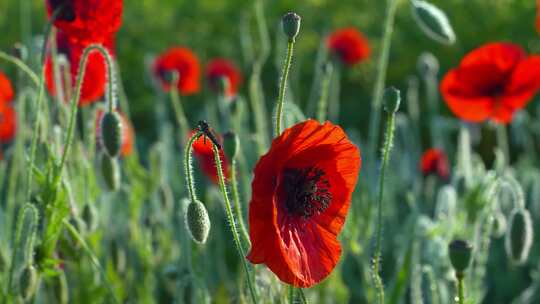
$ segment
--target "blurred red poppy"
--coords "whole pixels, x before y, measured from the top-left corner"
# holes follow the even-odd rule
[[[206,75],[210,88],[218,93],[220,84],[219,83],[221,77],[226,78],[228,82],[228,86],[226,94],[228,97],[233,96],[237,93],[239,85],[242,81],[242,76],[238,68],[234,64],[234,63],[226,59],[216,58],[211,61],[207,66],[206,71]]]
[[[132,125],[130,121],[123,113],[119,113],[121,118],[122,128],[122,141],[121,145],[120,156],[125,157],[131,155],[133,151],[134,147],[135,133]],[[96,112],[96,141],[101,147],[101,141],[100,137],[101,131],[101,121],[104,114],[105,113],[103,109],[99,108]]]
[[[193,144],[193,149],[194,153],[203,172],[213,183],[218,184],[219,180],[215,163],[214,159],[213,148],[211,140],[201,135]],[[229,178],[229,166],[228,161],[225,156],[222,148],[219,153],[225,178]],[[216,135],[219,142],[222,143],[222,136]],[[193,130],[189,135],[189,137],[193,136],[197,131]]]
[[[348,66],[352,66],[366,59],[370,54],[370,49],[368,41],[363,34],[353,27],[349,27],[335,31],[328,37],[327,46],[331,53],[339,58],[341,62]]]
[[[0,143],[8,143],[14,138],[17,126],[17,118],[16,113],[12,105],[8,104],[4,102],[0,102]]]
[[[1,70],[0,72],[0,103],[5,102],[9,102],[13,100],[14,96],[14,91],[11,82],[7,77]]]
[[[46,0],[47,11],[49,19],[55,9],[61,9],[54,23],[57,28],[66,33],[70,41],[76,43],[104,43],[107,37],[115,34],[120,28],[122,21],[123,0]]]
[[[525,107],[540,88],[540,56],[527,56],[524,50],[519,46],[508,43],[490,43],[472,51],[464,57],[458,67],[449,71],[441,82],[440,89],[443,96],[451,111],[457,116],[465,121],[478,122],[490,119],[499,123],[510,123],[515,112]]]
[[[85,106],[99,100],[105,93],[107,82],[106,74],[107,70],[105,58],[98,52],[94,51],[89,56],[85,70],[79,103],[79,106]],[[57,39],[58,43],[58,53],[66,56],[69,63],[71,88],[75,90],[79,65],[86,45],[83,45],[69,42],[65,35],[59,35]],[[48,90],[52,96],[56,96],[56,90],[51,57],[50,55],[46,57],[45,66],[45,83]],[[104,45],[112,55],[114,55],[113,48],[114,37],[108,37]],[[63,72],[60,71],[59,79],[64,87],[66,85]]]
[[[252,183],[252,196],[249,207],[250,236],[252,247],[247,257],[253,264],[265,263],[283,282],[299,287],[309,287],[319,282],[329,275],[337,264],[341,254],[341,247],[337,238],[344,224],[350,204],[351,196],[356,184],[361,164],[360,152],[356,146],[351,143],[342,129],[328,122],[322,125],[314,120],[308,120],[285,130],[280,136],[274,139],[268,153],[260,158],[255,168],[254,179]]]
[[[192,51],[187,48],[181,47],[173,47],[168,50],[157,58],[154,65],[154,72],[160,81],[164,90],[169,91],[171,87],[171,83],[174,72],[178,73],[179,78],[177,87],[179,92],[183,95],[190,95],[198,92],[200,88],[200,67],[198,59]]]
[[[428,176],[429,175],[434,174],[438,176],[443,179],[447,179],[449,176],[449,165],[447,157],[445,153],[439,149],[433,148],[424,152],[421,158],[420,168],[424,176]]]

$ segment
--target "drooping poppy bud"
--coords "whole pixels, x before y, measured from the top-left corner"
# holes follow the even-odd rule
[[[23,270],[20,275],[19,282],[20,294],[24,301],[29,301],[32,297],[36,291],[37,283],[37,272],[34,266],[28,264]]]
[[[232,161],[236,158],[238,153],[239,139],[235,132],[230,131],[223,134],[223,150],[226,158]]]
[[[211,224],[207,210],[202,202],[197,200],[189,203],[186,209],[185,218],[185,223],[191,237],[196,243],[203,244],[206,242],[210,230]]]
[[[119,114],[115,112],[106,112],[103,116],[101,122],[101,137],[102,143],[106,153],[111,157],[117,157],[122,147],[122,123],[121,118]]]
[[[390,87],[386,89],[385,90],[383,95],[384,105],[385,111],[389,113],[395,113],[398,111],[400,104],[401,98],[400,91],[394,87]]]
[[[521,208],[516,208],[511,212],[509,223],[509,229],[507,230],[505,242],[505,248],[508,256],[513,263],[517,265],[520,265],[526,262],[532,245],[533,237],[532,220],[528,210]]]
[[[455,240],[450,243],[448,247],[450,260],[453,268],[458,276],[463,274],[463,273],[468,267],[472,259],[472,251],[473,247],[470,243],[464,240]]]
[[[423,32],[430,38],[440,43],[449,45],[454,43],[456,39],[454,31],[445,13],[437,7],[427,1],[413,0],[411,2],[413,10],[413,15],[417,23]]]
[[[120,171],[118,163],[116,158],[110,157],[103,153],[101,160],[101,168],[104,181],[109,190],[114,191],[118,189],[120,184]]]
[[[290,41],[294,42],[299,32],[301,21],[301,17],[295,13],[293,12],[289,12],[282,17],[282,28],[284,33],[288,36],[289,40]]]

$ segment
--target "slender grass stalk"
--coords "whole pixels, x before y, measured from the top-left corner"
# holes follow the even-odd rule
[[[40,85],[40,77],[27,65],[21,60],[17,58],[2,51],[0,51],[0,59],[3,59],[15,65],[18,69],[26,74],[34,84],[37,87],[41,86]]]
[[[317,115],[317,120],[322,123],[327,119],[328,107],[329,90],[332,77],[333,73],[333,68],[331,64],[327,63],[324,69],[321,84],[320,94],[318,102]]]
[[[241,233],[243,237],[244,243],[248,245],[249,248],[250,244],[251,246],[248,232],[243,219],[243,216],[239,191],[238,191],[237,168],[237,161],[235,157],[231,161],[231,175],[230,180],[231,188],[231,192],[235,206],[235,210]]]
[[[294,46],[294,42],[293,38],[288,40],[286,58],[282,70],[282,74],[280,82],[278,98],[276,107],[275,120],[275,129],[274,136],[276,137],[281,134],[281,129],[283,109],[284,102],[287,82],[288,76],[290,69],[291,65]]]
[[[180,139],[187,134],[189,128],[187,119],[181,103],[177,86],[179,80],[180,74],[179,76],[177,72],[173,72],[173,79],[170,91],[170,97],[175,113],[176,120],[179,126],[180,130]]]
[[[380,117],[380,110],[382,102],[383,92],[385,86],[386,76],[389,59],[389,53],[391,45],[391,39],[393,31],[396,11],[399,0],[387,0],[387,7],[384,27],[384,31],[380,55],[377,67],[377,75],[376,82],[374,87],[370,118],[368,144],[369,153],[368,155],[368,159],[374,159],[378,140]]]
[[[254,285],[250,274],[248,265],[245,258],[246,255],[241,245],[239,234],[236,225],[227,190],[226,188],[225,179],[222,166],[218,148],[217,146],[213,144],[214,160],[216,165],[219,181],[220,190],[221,190],[225,204],[227,217],[233,238],[234,244],[239,255],[245,272],[249,290],[251,297],[253,303],[258,303],[258,300]]]
[[[375,251],[373,259],[373,263],[372,274],[375,287],[377,291],[377,303],[384,304],[384,288],[382,280],[379,273],[380,272],[382,239],[382,226],[383,210],[382,206],[383,200],[385,176],[385,172],[389,161],[393,143],[395,124],[395,113],[388,113],[386,131],[384,144],[382,152],[382,160],[380,172],[378,189],[379,189],[377,200],[377,221],[376,228]]]

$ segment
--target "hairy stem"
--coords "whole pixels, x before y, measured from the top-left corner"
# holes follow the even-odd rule
[[[286,89],[287,81],[291,65],[294,46],[294,40],[289,39],[287,46],[287,51],[286,58],[282,70],[282,74],[280,82],[278,98],[276,107],[275,120],[275,132],[274,136],[276,137],[280,135],[281,133],[282,115]]]

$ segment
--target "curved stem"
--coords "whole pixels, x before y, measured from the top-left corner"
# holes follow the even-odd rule
[[[0,51],[0,58],[12,63],[20,70],[27,74],[34,84],[35,85],[39,87],[40,83],[40,79],[37,74],[33,72],[31,68],[22,61],[19,59],[2,51]]]
[[[194,202],[197,200],[193,178],[192,159],[192,154],[193,144],[199,137],[203,135],[202,132],[197,132],[190,138],[186,147],[185,148],[184,163],[184,167],[187,187],[188,187],[189,196],[191,201]]]
[[[377,290],[377,298],[379,304],[384,304],[384,287],[379,273],[380,271],[380,267],[382,235],[382,206],[384,190],[385,173],[389,160],[393,142],[395,122],[395,113],[388,113],[387,124],[384,144],[382,152],[382,160],[379,181],[379,189],[377,203],[377,215],[376,236],[375,251],[373,259],[373,278],[375,286]]]
[[[294,40],[289,40],[287,46],[287,52],[285,61],[283,66],[281,79],[280,82],[279,91],[276,109],[275,133],[274,136],[276,137],[281,134],[281,127],[283,107],[288,76],[291,64],[294,45]]]
[[[221,190],[225,204],[226,209],[226,213],[230,228],[232,233],[234,244],[240,257],[246,276],[248,286],[253,304],[258,302],[254,287],[247,263],[245,257],[245,253],[241,245],[238,231],[236,225],[227,191],[225,181],[225,179],[222,166],[218,148],[217,146],[213,144],[214,160],[216,165],[219,181],[220,190]]]
[[[238,221],[243,238],[244,242],[250,246],[250,242],[249,235],[246,228],[243,218],[243,216],[238,188],[237,173],[237,160],[233,159],[231,162],[231,174],[230,181],[232,189],[231,190],[232,195],[235,206],[235,210]]]

